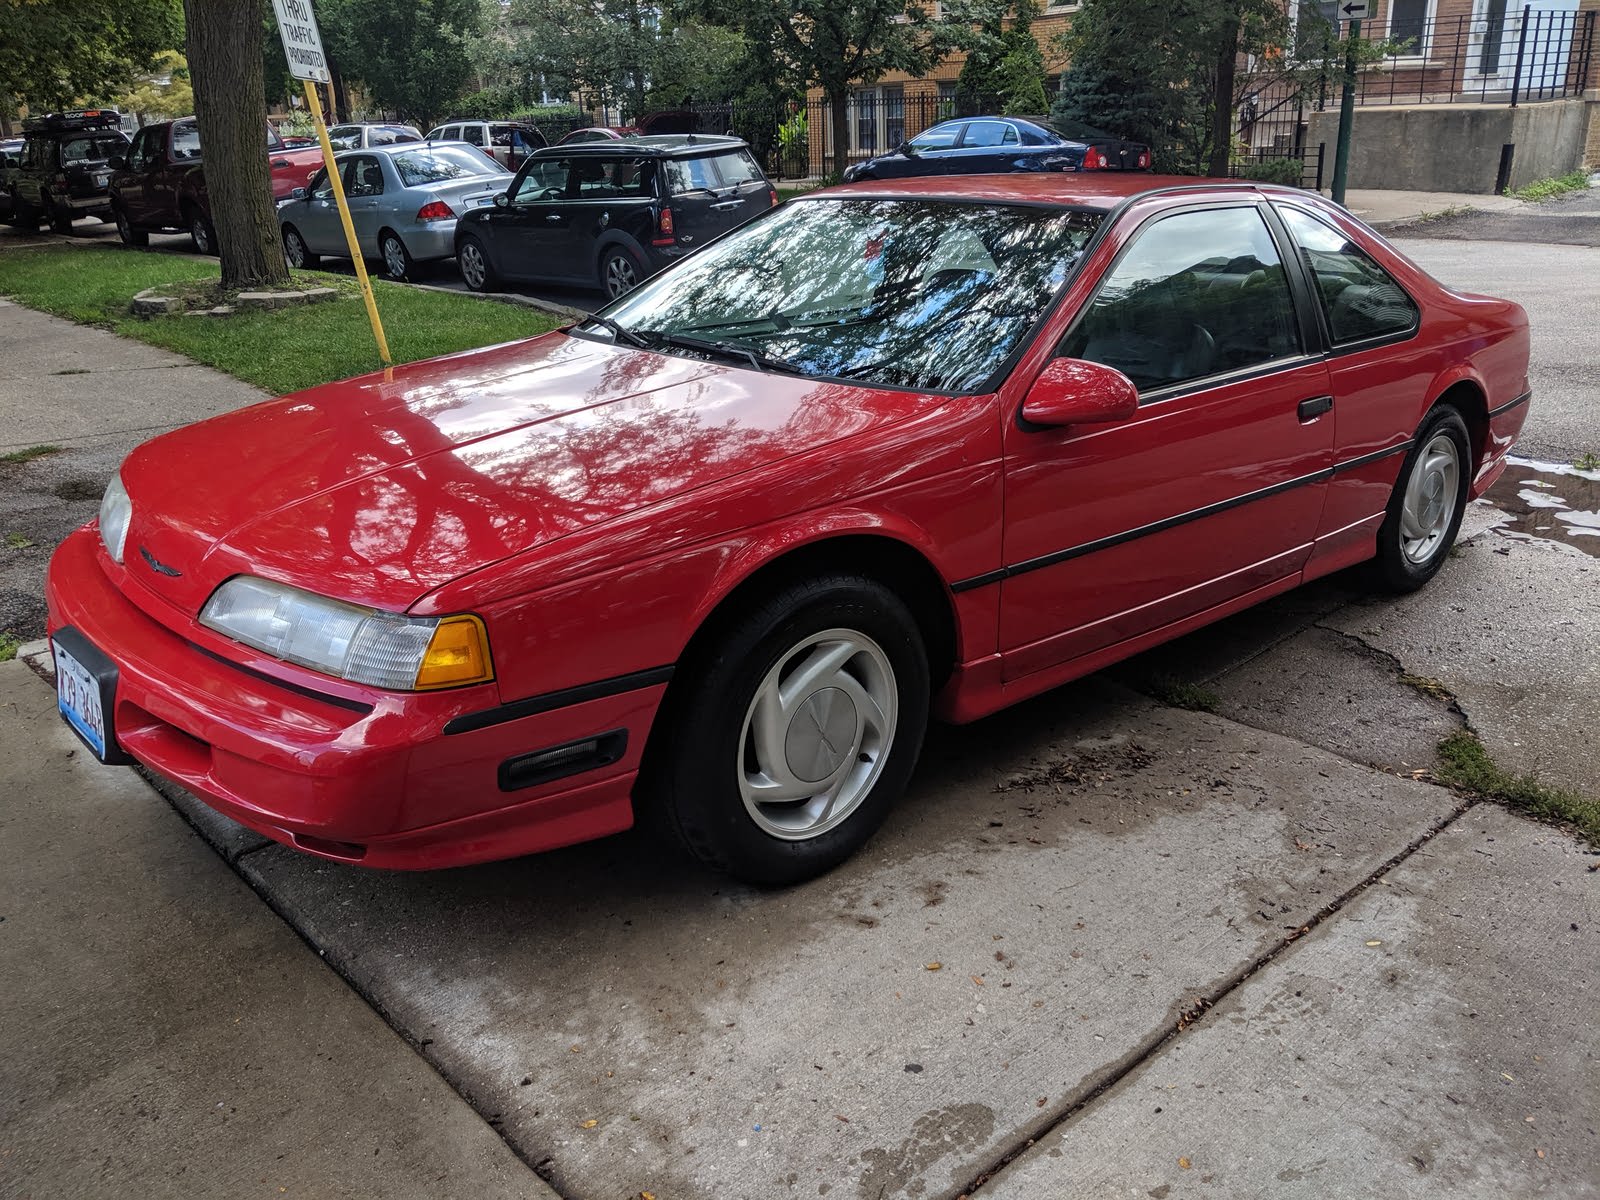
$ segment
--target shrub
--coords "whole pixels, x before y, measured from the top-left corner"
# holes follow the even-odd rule
[[[1304,169],[1303,162],[1299,159],[1281,157],[1255,160],[1242,164],[1239,170],[1239,177],[1247,180],[1298,187],[1302,185]]]

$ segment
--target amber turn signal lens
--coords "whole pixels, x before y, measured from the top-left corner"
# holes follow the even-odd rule
[[[494,678],[486,630],[481,620],[472,614],[442,618],[433,634],[416,677],[415,690],[425,690],[487,682]]]

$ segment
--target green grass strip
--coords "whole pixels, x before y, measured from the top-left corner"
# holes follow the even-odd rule
[[[1588,188],[1588,172],[1580,170],[1559,177],[1551,177],[1535,181],[1521,188],[1507,191],[1507,195],[1526,201],[1544,201],[1569,192]]]
[[[297,287],[334,286],[342,293],[337,301],[214,318],[177,315],[135,319],[129,310],[132,297],[141,290],[217,281],[220,272],[216,262],[122,248],[63,246],[0,252],[0,292],[25,306],[171,350],[278,395],[374,370],[381,366],[366,313],[351,278],[320,272],[292,272]],[[377,302],[391,351],[397,364],[540,334],[563,324],[560,318],[521,306],[374,281]]]
[[[1479,740],[1471,733],[1459,731],[1444,739],[1438,746],[1440,766],[1436,776],[1448,786],[1501,802],[1541,819],[1571,823],[1591,844],[1600,845],[1600,802],[1568,790],[1545,785],[1528,776],[1513,776],[1495,763]]]

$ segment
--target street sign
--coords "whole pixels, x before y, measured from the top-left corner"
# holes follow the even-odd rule
[[[1370,0],[1347,0],[1347,2],[1338,5],[1338,11],[1342,19],[1363,20],[1369,16]]]
[[[272,0],[279,30],[291,75],[298,79],[321,83],[330,83],[331,79],[318,28],[310,0]]]

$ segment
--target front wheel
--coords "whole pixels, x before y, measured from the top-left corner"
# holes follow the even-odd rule
[[[620,246],[611,246],[602,253],[599,266],[599,276],[602,287],[609,299],[615,299],[634,289],[644,276],[644,270],[631,252]]]
[[[203,255],[213,255],[217,254],[215,232],[211,221],[197,209],[190,212],[189,230],[195,251]]]
[[[17,191],[13,190],[11,194],[13,222],[17,227],[29,230],[36,230],[40,222],[41,215],[38,209],[25,201]]]
[[[112,211],[119,238],[124,246],[137,247],[147,246],[149,241],[149,235],[147,231],[137,230],[133,227],[125,211],[119,206]]]
[[[72,231],[73,219],[70,209],[57,204],[49,194],[42,192],[40,199],[41,207],[48,220],[51,231],[61,235],[70,235]]]
[[[878,582],[850,575],[795,582],[740,619],[699,662],[692,664],[653,743],[642,803],[702,863],[756,885],[791,884],[819,875],[853,855],[879,827],[912,774],[926,729],[930,687],[926,651],[917,623],[898,596]]]
[[[292,225],[284,225],[282,235],[286,262],[293,269],[308,269],[316,267],[320,261],[320,256],[310,251],[300,231]]]
[[[1423,423],[1402,468],[1378,537],[1377,571],[1380,582],[1393,591],[1406,592],[1420,588],[1439,571],[1459,530],[1469,491],[1471,454],[1469,436],[1464,420],[1454,407],[1437,407]]]
[[[463,280],[470,290],[478,292],[494,291],[499,285],[498,276],[481,241],[477,237],[469,236],[462,240],[457,249],[457,265]]]

